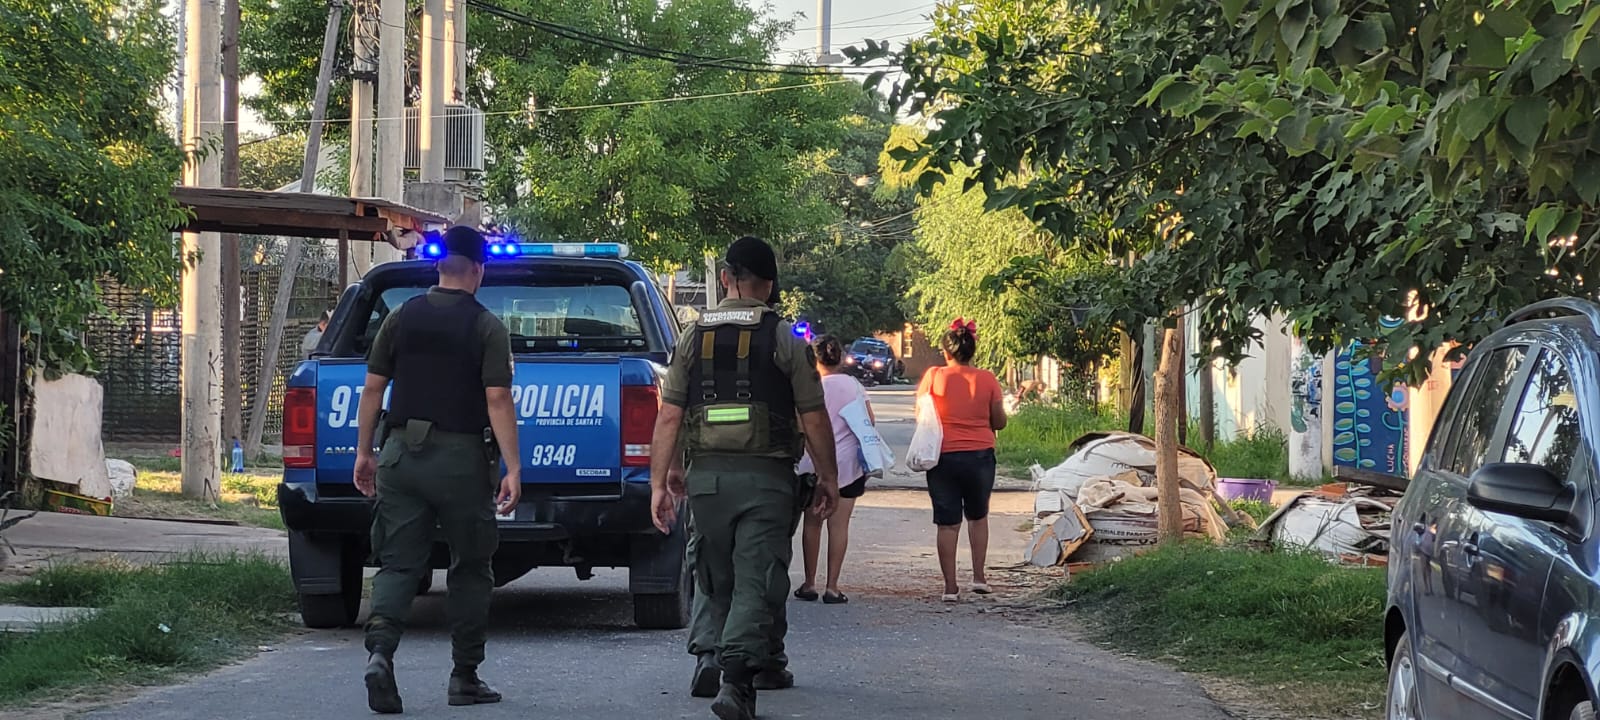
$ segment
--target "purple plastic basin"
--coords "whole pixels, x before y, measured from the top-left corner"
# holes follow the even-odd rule
[[[1270,503],[1276,486],[1275,481],[1258,479],[1218,478],[1218,494],[1224,501],[1243,500],[1252,500]]]

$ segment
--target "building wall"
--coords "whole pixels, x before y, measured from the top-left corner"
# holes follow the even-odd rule
[[[902,331],[891,333],[878,333],[874,337],[890,345],[896,356],[904,365],[904,376],[913,380],[919,380],[930,368],[944,365],[942,355],[920,327],[908,323]]]
[[[1220,362],[1211,363],[1209,368],[1193,359],[1193,352],[1189,353],[1186,392],[1190,417],[1198,417],[1200,413],[1199,372],[1211,371],[1214,391],[1217,438],[1229,441],[1242,433],[1263,427],[1270,427],[1287,432],[1291,425],[1291,389],[1292,349],[1287,324],[1282,317],[1256,319],[1255,325],[1262,333],[1262,342],[1252,348],[1242,362],[1231,368]],[[1199,348],[1198,330],[1191,322],[1187,328],[1186,348]]]

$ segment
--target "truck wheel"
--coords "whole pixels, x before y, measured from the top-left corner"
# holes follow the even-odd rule
[[[634,616],[636,625],[642,629],[655,630],[673,630],[685,628],[689,625],[692,602],[692,583],[684,582],[684,589],[672,594],[634,594],[633,599]]]
[[[353,625],[359,615],[363,582],[363,560],[358,542],[344,541],[340,551],[340,592],[336,594],[298,594],[298,602],[303,622],[306,627],[314,629],[333,629]]]

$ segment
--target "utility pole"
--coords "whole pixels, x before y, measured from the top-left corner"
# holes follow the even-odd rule
[[[445,0],[444,41],[444,96],[446,104],[459,104],[465,101],[466,73],[466,39],[467,35],[466,0]]]
[[[352,197],[369,197],[373,195],[373,159],[375,86],[378,69],[375,61],[378,48],[378,0],[356,0],[354,6],[352,41],[353,59],[351,71],[352,85],[349,192]],[[359,248],[350,248],[348,242],[341,240],[341,244],[350,261],[345,271],[351,279],[364,276],[372,264],[371,243],[365,243]]]
[[[240,346],[240,294],[242,286],[240,262],[240,239],[238,234],[230,233],[221,235],[222,299],[223,410],[222,437],[236,439],[243,436]],[[239,186],[239,54],[240,0],[223,0],[222,44],[223,102],[223,136],[222,185],[231,188]]]
[[[818,22],[818,46],[816,62],[819,65],[831,65],[843,62],[844,58],[831,52],[831,29],[832,15],[831,10],[832,0],[818,0],[817,8]]]
[[[375,154],[376,196],[395,202],[404,201],[405,131],[405,103],[407,79],[406,40],[406,0],[379,0],[379,44],[378,53],[376,147]],[[373,264],[401,259],[399,253],[388,245],[374,244]]]
[[[181,465],[181,487],[185,496],[216,502],[218,498],[221,445],[221,356],[220,239],[218,233],[183,233],[181,396],[183,439]],[[196,187],[217,187],[221,179],[220,159],[213,145],[221,136],[220,37],[221,8],[218,0],[186,0],[185,82],[183,128],[184,143],[194,154],[184,166],[184,183]]]
[[[446,138],[444,110],[445,74],[445,0],[425,0],[421,31],[422,90],[419,111],[419,146],[421,163],[419,178],[422,183],[440,183],[445,179],[444,168],[445,164],[444,147]]]
[[[302,240],[297,237],[286,238],[286,248],[275,295],[267,339],[258,376],[246,449],[247,455],[259,454],[270,392],[277,370],[277,362],[295,278],[298,272]],[[318,79],[314,97],[311,121],[308,128],[307,143],[300,190],[306,193],[315,193],[315,177],[320,154],[323,127],[339,32],[344,10],[344,0],[329,0],[329,14],[321,54]]]

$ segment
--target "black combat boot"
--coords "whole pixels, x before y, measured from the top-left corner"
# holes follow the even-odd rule
[[[477,677],[476,672],[457,670],[450,677],[448,688],[448,704],[452,706],[463,706],[498,703],[502,700],[502,696]]]
[[[722,673],[713,654],[709,653],[697,656],[696,665],[691,680],[691,696],[697,698],[712,698],[717,695],[722,679]]]
[[[756,716],[756,690],[751,684],[745,683],[724,682],[711,707],[713,714],[720,720],[754,720]]]
[[[365,673],[365,682],[368,693],[368,702],[370,710],[375,713],[386,714],[399,714],[403,712],[402,701],[398,691],[392,660],[388,655],[381,653],[370,654]]]
[[[761,691],[781,690],[793,688],[795,684],[795,675],[786,668],[760,670],[754,677],[752,685],[755,689]]]

